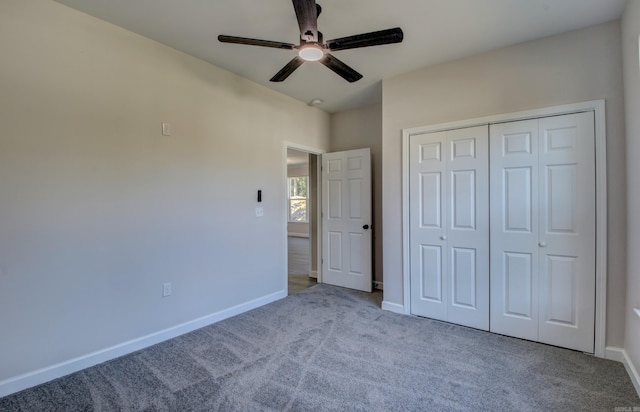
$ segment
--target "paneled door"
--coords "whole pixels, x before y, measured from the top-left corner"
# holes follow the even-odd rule
[[[330,153],[322,155],[322,191],[323,195],[322,206],[323,247],[322,282],[330,284],[370,292],[372,291],[372,231],[371,186],[371,171],[370,148]]]
[[[594,117],[592,112],[582,113],[492,125],[490,150],[491,168],[491,331],[592,353],[594,349],[595,275],[595,200]]]
[[[410,187],[410,273],[411,313],[485,330],[489,330],[489,246],[488,125],[475,127],[410,136],[409,183]]]

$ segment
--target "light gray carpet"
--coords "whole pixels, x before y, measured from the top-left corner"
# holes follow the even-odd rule
[[[1,411],[156,410],[258,411],[262,410],[421,411],[612,411],[617,407],[640,406],[640,402],[622,364],[592,357],[579,353],[430,320],[384,312],[379,307],[380,293],[367,294],[325,285],[317,285],[282,300],[149,348],[2,399],[0,405]]]

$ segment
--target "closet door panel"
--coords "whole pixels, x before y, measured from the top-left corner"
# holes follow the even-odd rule
[[[487,330],[489,326],[488,205],[488,126],[483,126],[414,136],[410,140],[410,211],[411,313]]]
[[[491,268],[491,331],[587,352],[594,351],[595,270],[595,174],[593,113],[589,112],[501,124],[491,126]]]
[[[538,261],[537,257],[538,241],[538,218],[536,213],[538,202],[538,120],[525,121],[492,125],[490,129],[490,153],[491,165],[490,172],[491,248],[490,256],[491,272],[491,291],[490,330],[494,332],[536,341],[538,337]]]
[[[540,298],[539,341],[591,353],[594,349],[595,275],[595,194],[594,123],[593,113],[588,112],[540,119],[540,237],[539,242]]]
[[[448,260],[446,256],[446,229],[444,223],[447,219],[447,212],[445,196],[447,185],[446,160],[448,153],[445,132],[412,136],[410,142],[410,215],[411,313],[446,321],[448,300],[447,286]]]
[[[505,167],[502,172],[501,181],[496,183],[501,184],[503,189],[502,198],[502,208],[504,212],[501,221],[503,232],[517,234],[517,233],[530,234],[533,232],[533,206],[532,175],[532,166],[526,166],[524,167]]]
[[[477,258],[475,249],[459,248],[451,248],[451,281],[452,285],[451,290],[451,305],[476,310],[477,310],[477,279],[476,266]]]
[[[522,253],[505,252],[503,255],[504,278],[504,290],[501,298],[504,300],[504,313],[509,316],[517,318],[521,318],[530,321],[534,316],[533,306],[534,300],[532,261],[534,261],[532,254]]]
[[[449,272],[447,277],[449,294],[448,321],[463,325],[485,330],[489,330],[489,224],[488,220],[489,212],[488,190],[489,186],[488,165],[488,126],[480,126],[448,131],[447,136],[450,156],[447,163],[448,179],[449,186],[447,196],[448,203],[447,238]]]

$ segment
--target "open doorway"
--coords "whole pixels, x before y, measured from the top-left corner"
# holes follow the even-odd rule
[[[287,148],[287,199],[286,203],[287,211],[287,250],[288,272],[288,294],[293,294],[316,284],[318,276],[318,229],[317,225],[318,211],[318,201],[317,196],[318,190],[318,168],[319,156],[299,149]]]

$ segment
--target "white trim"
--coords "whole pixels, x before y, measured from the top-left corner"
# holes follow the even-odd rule
[[[523,111],[502,114],[450,122],[418,127],[403,129],[403,134],[413,135],[429,133],[485,125],[540,118],[544,117],[583,112],[596,110],[597,111],[602,110],[602,119],[598,119],[596,114],[596,121],[603,121],[605,104],[605,100],[590,101]]]
[[[640,396],[640,375],[638,372],[638,370],[632,362],[627,353],[625,349],[614,347],[606,347],[605,351],[606,355],[605,358],[611,360],[621,362],[624,366],[639,396]]]
[[[373,289],[382,290],[383,290],[383,282],[381,281],[375,281],[374,279],[373,284]]]
[[[314,271],[312,270],[309,276],[312,278],[313,278],[317,279],[318,277],[318,271]]]
[[[632,362],[625,350],[623,350],[623,363],[627,371],[639,397],[640,397],[640,375],[638,372],[638,370]]]
[[[594,356],[605,358],[607,260],[607,185],[605,100],[599,100],[590,101],[497,115],[426,126],[402,129],[402,198],[403,280],[403,300],[406,313],[410,313],[410,269],[409,242],[409,142],[410,136],[440,131],[530,119],[559,115],[593,111],[595,120],[596,188],[596,288],[595,311],[595,347]]]
[[[381,305],[381,309],[383,310],[392,312],[400,314],[406,314],[405,307],[402,305],[396,303],[385,301],[383,301]]]
[[[596,189],[596,287],[595,318],[595,356],[605,357],[606,333],[606,299],[607,277],[607,250],[608,246],[607,239],[607,188],[606,133],[605,104],[604,100],[591,102],[594,111],[595,125]]]
[[[605,354],[604,358],[608,360],[616,361],[622,363],[624,360],[624,349],[616,347],[611,347],[609,346],[605,348]]]
[[[321,155],[327,152],[324,150],[314,147],[303,145],[296,143],[288,141],[284,141],[285,153],[285,169],[286,167],[286,148],[288,148],[299,151],[310,153],[316,155]]]
[[[286,289],[281,291],[243,303],[221,311],[135,339],[54,365],[15,377],[0,381],[0,398],[11,394],[49,381],[81,370],[131,353],[136,351],[215,323],[278,300],[287,297]]]
[[[314,202],[316,219],[316,262],[317,270],[315,271],[317,283],[323,283],[323,239],[322,204],[323,200],[322,195],[322,154],[317,155],[316,168],[316,201]]]
[[[409,146],[409,140],[411,133],[410,129],[402,131],[402,221],[402,253],[403,265],[402,269],[403,275],[403,304],[405,314],[411,314],[410,284],[410,233],[409,229],[410,225],[409,198],[409,163],[410,159]]]

